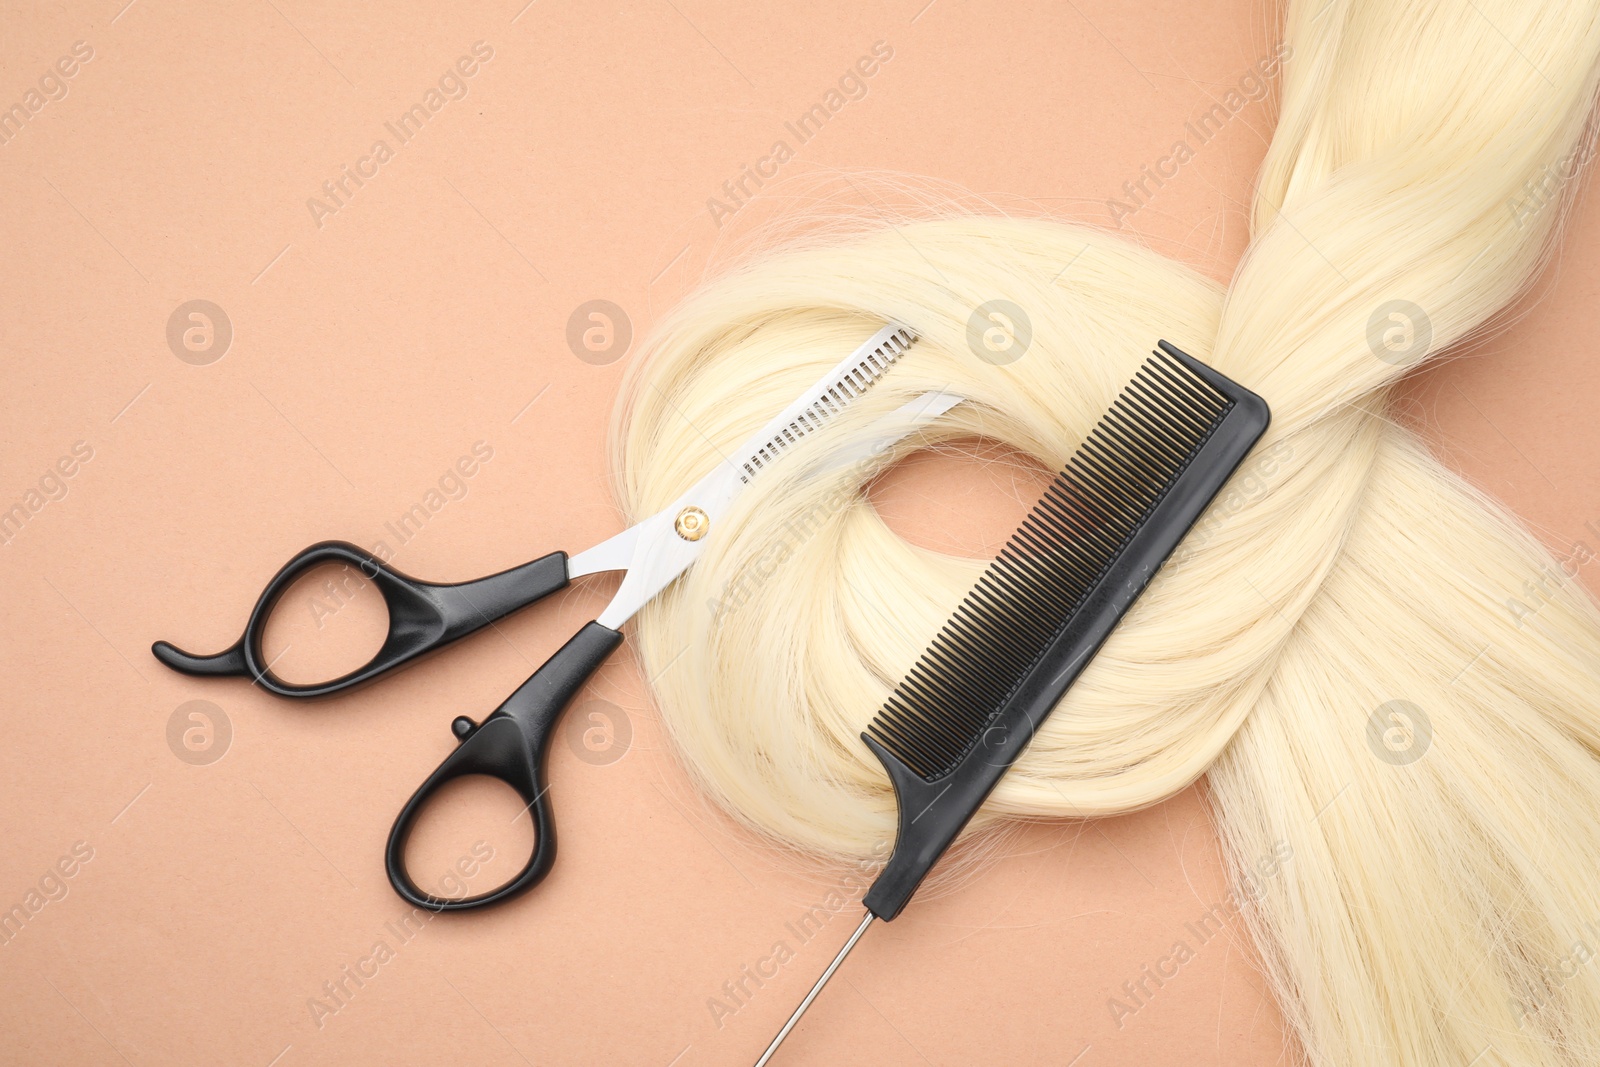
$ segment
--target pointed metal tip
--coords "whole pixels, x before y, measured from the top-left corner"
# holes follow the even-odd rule
[[[766,1067],[781,1044],[790,1033],[876,917],[871,911],[867,911],[863,920],[766,1049],[754,1067]]]

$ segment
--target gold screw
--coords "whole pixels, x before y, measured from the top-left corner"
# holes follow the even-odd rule
[[[687,506],[679,513],[675,521],[675,532],[686,541],[698,541],[708,532],[710,523],[709,516],[701,509],[695,506]]]

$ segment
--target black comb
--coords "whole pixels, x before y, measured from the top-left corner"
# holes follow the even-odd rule
[[[861,736],[888,772],[899,806],[895,851],[863,900],[868,915],[757,1065],[764,1064],[873,919],[894,920],[1121,619],[1265,431],[1271,414],[1261,398],[1163,340],[1069,461]]]

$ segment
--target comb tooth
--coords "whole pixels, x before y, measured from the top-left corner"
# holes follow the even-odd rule
[[[927,714],[919,712],[920,721],[932,733],[942,736],[949,734],[957,721],[964,721],[969,717],[961,713],[961,708],[983,708],[991,696],[991,688],[969,674],[961,675],[959,681],[953,680],[949,670],[949,660],[926,662],[916,678],[906,688],[905,699],[917,701],[920,708],[930,712],[936,709],[942,714],[936,721]]]
[[[1044,521],[1034,524],[1039,527],[1040,541],[1051,551],[1072,545],[1067,533],[1074,533],[1087,539],[1093,538],[1097,533],[1097,526],[1083,511],[1082,505],[1061,494],[1046,492],[1037,503],[1029,517],[1036,515],[1042,520],[1048,521],[1050,525],[1045,525]],[[1059,530],[1050,527],[1059,526]]]
[[[874,730],[879,736],[892,740],[896,747],[915,754],[917,761],[925,765],[936,765],[942,757],[935,742],[931,741],[931,735],[900,714],[895,714],[874,725]]]
[[[1169,374],[1170,367],[1158,367],[1145,383],[1166,401],[1171,408],[1181,412],[1195,423],[1202,423],[1213,417],[1218,403],[1197,390],[1186,388],[1184,384]]]
[[[1169,359],[1151,360],[1139,378],[1141,388],[1160,397],[1165,405],[1170,406],[1193,425],[1202,425],[1215,416],[1216,412],[1228,403],[1227,399],[1216,393],[1203,383],[1192,378],[1184,367]]]
[[[1048,629],[1051,624],[1050,614],[1036,607],[1034,597],[1039,591],[1038,586],[1031,583],[1025,586],[1007,580],[996,593],[986,593],[982,600],[988,608],[991,618],[1013,623],[1022,622],[1032,628]]]
[[[1139,440],[1127,431],[1118,417],[1119,412],[1114,411],[1103,424],[1106,431],[1100,442],[1120,465],[1113,468],[1123,472],[1137,488],[1137,495],[1141,503],[1148,496],[1151,485],[1162,480],[1152,456],[1151,442]]]
[[[1088,449],[1103,457],[1102,477],[1110,477],[1109,470],[1116,471],[1125,490],[1130,515],[1124,515],[1124,519],[1142,513],[1155,489],[1165,479],[1150,465],[1152,461],[1135,446],[1125,440],[1117,429],[1110,429],[1100,440],[1089,444]]]
[[[904,730],[913,732],[925,742],[924,747],[933,750],[941,750],[950,747],[956,739],[951,732],[950,723],[961,719],[960,708],[964,702],[954,699],[959,694],[944,694],[942,690],[928,690],[927,670],[920,672],[916,684],[908,688],[907,699],[915,699],[928,706],[937,708],[944,717],[936,720],[909,707],[901,707],[900,724]]]
[[[1108,537],[1101,527],[1086,527],[1080,522],[1067,522],[1054,530],[1042,523],[1026,531],[1018,531],[1014,553],[1001,553],[1009,559],[1017,557],[1017,565],[1037,574],[1046,582],[1070,579],[1077,585],[1088,585],[1095,579],[1095,567],[1087,557],[1089,552],[1102,546],[1108,551],[1116,539]]]
[[[918,750],[933,758],[939,749],[943,728],[938,722],[930,720],[902,699],[896,701],[892,725],[897,733],[908,738]]]
[[[1138,405],[1154,416],[1162,417],[1174,428],[1187,428],[1190,434],[1203,431],[1206,421],[1172,398],[1163,396],[1150,382],[1136,383],[1135,396]],[[1168,447],[1176,449],[1181,453],[1184,447],[1183,436],[1175,429],[1170,432],[1163,432],[1162,436]]]
[[[1145,394],[1142,383],[1136,382],[1130,386],[1129,407],[1136,412],[1150,430],[1152,438],[1147,442],[1153,452],[1167,460],[1183,451],[1180,432],[1194,433],[1195,425],[1189,423],[1187,414],[1155,397]]]
[[[1045,522],[1032,524],[1025,535],[1019,530],[1019,543],[1030,535],[1048,545],[1054,546],[1054,551],[1065,551],[1074,555],[1085,554],[1098,550],[1109,550],[1114,543],[1120,539],[1120,534],[1112,535],[1121,525],[1116,516],[1107,509],[1097,516],[1088,515],[1083,490],[1073,484],[1070,473],[1064,472],[1047,495],[1058,511],[1065,511],[1068,517],[1055,528]],[[1072,498],[1067,498],[1065,491],[1068,487],[1075,489]],[[1070,504],[1073,511],[1063,507],[1063,503]]]
[[[975,668],[966,656],[978,650],[970,635],[957,631],[948,631],[940,634],[945,640],[934,643],[939,647],[929,647],[919,661],[919,669],[940,678],[962,696],[974,699],[987,688],[984,672]],[[1006,653],[1000,662],[1015,663],[1015,653]],[[933,691],[938,694],[944,690],[942,685]]]
[[[1098,516],[1090,514],[1085,495],[1081,488],[1073,484],[1071,472],[1065,472],[1041,499],[1042,509],[1046,507],[1057,517],[1058,530],[1043,523],[1033,525],[1028,532],[1034,533],[1046,543],[1058,549],[1076,552],[1097,544],[1107,547],[1117,539],[1108,535],[1108,531],[1116,527],[1116,520],[1107,507]],[[1069,488],[1077,490],[1070,498],[1065,491]],[[1113,494],[1106,492],[1108,498]]]
[[[902,733],[912,734],[920,743],[919,748],[931,761],[938,762],[960,748],[961,735],[953,728],[953,724],[961,720],[960,703],[951,701],[948,697],[931,699],[925,688],[926,682],[920,677],[915,691],[909,690],[902,701],[897,723]],[[942,719],[935,720],[909,706],[906,702],[913,699],[935,708],[943,715]]]
[[[1205,418],[1180,396],[1174,394],[1164,388],[1160,379],[1154,376],[1134,383],[1133,389],[1143,407],[1165,413],[1167,418],[1191,432],[1205,423]]]
[[[1036,601],[1050,599],[1047,586],[1019,568],[1005,572],[996,572],[977,597],[991,617],[1013,623],[1032,625],[1050,625],[1049,617],[1037,610]]]
[[[1122,469],[1113,461],[1101,457],[1104,448],[1101,440],[1092,437],[1086,440],[1067,465],[1058,484],[1061,497],[1069,499],[1064,491],[1069,488],[1079,490],[1073,496],[1084,501],[1097,503],[1101,510],[1123,515],[1139,510],[1139,490],[1130,472]]]
[[[1092,582],[1093,574],[1076,559],[1075,546],[1063,535],[1042,524],[1021,528],[1000,555],[1037,584],[1048,586],[1065,578],[1072,579],[1074,585]],[[1084,540],[1093,542],[1099,535],[1084,534]]]
[[[913,680],[911,688],[920,688],[931,679],[937,679],[939,684],[929,691],[924,703],[943,701],[947,699],[944,695],[947,689],[951,691],[950,699],[962,703],[978,702],[991,687],[982,671],[973,669],[968,661],[956,655],[957,649],[947,647],[939,650],[933,655],[924,656],[919,666],[919,676]]]
[[[1193,397],[1207,410],[1222,409],[1230,403],[1229,399],[1207,382],[1195,376],[1173,357],[1157,350],[1151,354],[1156,357],[1154,369],[1156,374],[1170,382],[1173,388]]]
[[[1049,624],[1046,619],[1030,610],[1031,606],[1028,595],[1007,596],[1006,586],[992,580],[987,587],[975,590],[972,599],[972,614],[975,621],[984,625],[987,630],[1009,627],[1013,629],[1032,628]],[[980,672],[986,671],[986,665],[980,664],[973,668]],[[972,651],[984,651],[981,647]],[[977,646],[977,641],[968,641]]]
[[[915,692],[918,708],[936,704],[947,704],[970,699],[979,692],[979,680],[958,670],[950,670],[949,665],[938,658],[924,656],[909,676],[907,690]],[[934,734],[942,732],[942,720],[928,718],[915,709],[911,709],[910,715],[916,718]],[[932,689],[926,689],[924,683],[932,675],[942,676],[944,684]]]
[[[1025,519],[868,726],[868,733],[923,779],[934,780],[964,759],[1010,694],[1010,680],[1021,677],[1052,642],[1235,403],[1179,361],[1159,351],[1147,359],[1038,500]]]
[[[952,718],[950,725],[937,731],[930,731],[925,734],[926,739],[923,750],[925,762],[930,765],[941,765],[958,755],[961,749],[961,734],[957,719]]]
[[[957,662],[973,681],[974,688],[986,688],[985,672],[996,667],[1027,667],[1027,656],[1020,656],[1016,650],[969,638],[958,648],[941,649],[941,656],[929,657],[934,662]],[[1011,620],[997,613],[987,597],[974,597],[970,604],[970,616],[986,628],[986,633],[1004,629]],[[954,641],[949,641],[949,645],[955,645]]]
[[[1149,359],[1135,380],[1135,384],[1141,389],[1153,392],[1161,397],[1163,401],[1181,410],[1186,418],[1195,423],[1204,422],[1212,413],[1216,405],[1207,401],[1203,394],[1189,388],[1171,373],[1174,365],[1170,360]]]

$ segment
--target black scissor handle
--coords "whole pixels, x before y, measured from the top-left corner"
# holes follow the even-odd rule
[[[405,803],[391,830],[386,850],[387,875],[396,892],[410,904],[435,911],[465,910],[494,904],[522,893],[544,879],[556,857],[556,832],[545,779],[545,761],[549,739],[563,710],[599,666],[623,640],[621,633],[591,621],[479,725],[459,716],[451,726],[461,743]],[[406,871],[404,851],[415,821],[424,805],[440,787],[457,778],[475,774],[491,776],[511,785],[527,804],[533,819],[536,837],[534,849],[526,865],[512,880],[488,892],[467,898],[440,898],[419,888]]]
[[[353,688],[454,641],[568,584],[566,553],[557,551],[531,562],[485,578],[458,584],[438,584],[421,581],[399,572],[356,545],[340,541],[326,541],[308,547],[284,565],[261,594],[239,640],[231,648],[214,655],[190,654],[165,641],[155,641],[151,652],[165,665],[186,674],[212,676],[249,676],[263,688],[279,696],[305,698],[325,696]],[[379,589],[388,607],[389,629],[382,646],[367,663],[333,680],[308,684],[290,683],[274,675],[262,649],[267,621],[280,598],[298,578],[315,567],[336,563],[352,564]]]

